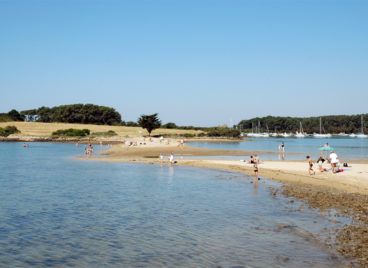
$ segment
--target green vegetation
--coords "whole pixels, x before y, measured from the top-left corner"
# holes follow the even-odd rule
[[[90,104],[73,104],[71,105],[64,105],[53,107],[54,108],[42,107],[36,109],[24,111],[21,112],[22,115],[38,115],[39,117],[37,121],[42,122],[52,122],[75,123],[89,124],[108,125],[119,125],[122,123],[121,119],[121,115],[114,109],[109,107],[101,106]]]
[[[158,117],[158,115],[156,112],[155,114],[149,115],[141,115],[141,116],[138,120],[138,122],[139,126],[140,126],[148,131],[150,137],[152,131],[155,129],[160,128],[161,124],[161,122]]]
[[[294,132],[298,130],[301,121],[305,132],[310,133],[319,133],[319,121],[320,117],[308,117],[304,118],[296,117],[280,117],[266,116],[268,117],[255,118],[247,120],[242,120],[236,127],[241,130],[245,132],[252,132],[252,123],[254,128],[257,126],[259,121],[261,126],[261,131],[266,131],[266,125],[272,133],[274,131],[281,132]],[[325,132],[332,133],[338,133],[342,132],[351,133],[356,133],[361,132],[361,115],[339,115],[335,116],[322,116],[323,127]],[[364,114],[364,120],[367,126],[368,123],[368,114]]]
[[[102,132],[94,132],[90,135],[92,136],[103,137],[110,137],[119,135],[114,131],[112,130],[108,130],[110,131]]]
[[[7,137],[12,134],[13,134],[21,132],[14,126],[8,126],[4,128],[1,128],[0,126],[0,136],[3,137]]]
[[[162,128],[171,129],[177,129],[178,127],[175,123],[171,122],[170,122],[168,123],[167,123],[161,126]]]
[[[234,138],[238,138],[240,135],[240,131],[236,129],[233,129],[225,127],[215,127],[213,128],[208,128],[206,131],[207,136],[212,137],[223,137]]]
[[[18,111],[13,109],[7,113],[0,113],[0,122],[20,121],[24,121],[24,116],[19,113]]]
[[[139,127],[139,124],[135,122],[131,121],[127,121],[129,122],[122,122],[123,127],[124,126],[133,127]]]
[[[56,131],[52,133],[52,136],[57,137],[84,137],[90,135],[90,130],[88,129],[75,129],[71,128],[69,129],[61,129]]]

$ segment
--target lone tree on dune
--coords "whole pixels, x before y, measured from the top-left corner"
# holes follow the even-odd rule
[[[152,131],[155,129],[159,128],[161,126],[161,122],[158,117],[158,115],[156,112],[155,114],[149,115],[141,115],[138,121],[139,126],[140,126],[148,131],[150,137]]]

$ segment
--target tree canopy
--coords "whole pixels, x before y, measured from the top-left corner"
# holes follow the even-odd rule
[[[138,121],[139,126],[140,126],[148,131],[149,135],[150,135],[153,130],[161,127],[161,122],[158,117],[158,115],[156,112],[155,114],[149,115],[141,115]]]
[[[115,109],[110,107],[94,105],[95,104],[74,104],[70,105],[63,105],[50,108],[48,107],[41,107],[37,109],[22,111],[21,114],[24,115],[39,115],[38,121],[43,122],[53,122],[76,123],[89,124],[112,125],[117,125],[122,123],[121,116]]]

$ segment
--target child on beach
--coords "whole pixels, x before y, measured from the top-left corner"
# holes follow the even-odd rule
[[[306,158],[308,161],[309,168],[308,171],[310,176],[313,175],[315,175],[315,172],[313,168],[314,163],[310,156],[307,156]]]

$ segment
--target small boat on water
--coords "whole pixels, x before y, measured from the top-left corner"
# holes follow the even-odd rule
[[[259,120],[258,122],[258,126],[255,127],[256,130],[254,134],[253,129],[253,123],[252,126],[252,133],[248,133],[247,136],[249,137],[262,138],[266,138],[270,137],[270,134],[266,132],[261,133],[260,131],[261,127]],[[268,125],[267,128],[268,130]]]
[[[315,133],[312,135],[316,138],[328,138],[332,137],[332,135],[328,133],[327,134],[323,134],[322,131],[323,127],[322,129],[322,119],[320,116],[320,133]]]
[[[303,130],[302,123],[301,121],[300,123],[300,127],[299,131],[296,132],[295,137],[299,138],[303,138],[307,136],[306,135]]]
[[[291,137],[294,135],[291,133],[285,133],[287,132],[280,134],[281,137],[285,137],[286,138]]]
[[[368,135],[364,134],[364,124],[363,115],[361,115],[361,133],[357,134],[356,135],[357,138],[368,138]]]
[[[368,138],[368,135],[363,133],[359,134],[357,134],[356,137],[359,138]]]

